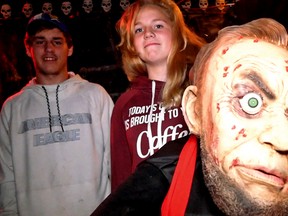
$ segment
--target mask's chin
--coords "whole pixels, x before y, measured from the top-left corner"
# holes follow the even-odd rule
[[[288,215],[288,197],[283,197],[274,202],[270,201],[265,202],[263,197],[253,194],[249,195],[249,193],[240,188],[233,180],[223,173],[211,158],[207,151],[204,149],[205,143],[201,142],[201,154],[203,170],[204,179],[207,187],[215,203],[221,211],[223,211],[227,215],[254,215],[268,216],[275,215]],[[204,140],[202,137],[201,141]]]

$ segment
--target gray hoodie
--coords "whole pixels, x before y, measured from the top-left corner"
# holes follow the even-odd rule
[[[70,72],[70,78],[59,85],[37,85],[34,77],[20,92],[7,99],[2,108],[0,118],[0,161],[3,171],[4,177],[0,184],[0,206],[4,211],[4,215],[38,216],[67,216],[88,216],[110,192],[110,118],[114,104],[106,91],[99,85],[83,80],[80,76]]]

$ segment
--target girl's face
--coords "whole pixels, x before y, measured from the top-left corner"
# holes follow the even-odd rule
[[[141,8],[137,16],[135,21],[134,32],[134,45],[137,52],[142,61],[146,63],[147,67],[151,66],[160,65],[167,65],[167,59],[171,49],[172,45],[172,30],[171,23],[166,14],[163,13],[160,7],[152,5],[148,5]]]

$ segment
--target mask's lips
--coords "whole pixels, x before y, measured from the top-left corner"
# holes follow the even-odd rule
[[[278,188],[278,189],[282,189],[285,185],[287,182],[287,176],[283,173],[276,169],[269,169],[268,167],[252,166],[237,165],[235,168],[244,175],[248,177],[249,178],[257,180],[255,181],[263,182],[263,183],[271,185]]]

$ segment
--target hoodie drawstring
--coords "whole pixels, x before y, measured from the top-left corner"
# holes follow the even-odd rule
[[[56,92],[56,102],[57,106],[58,116],[60,124],[62,131],[63,133],[64,131],[61,115],[60,112],[59,100],[58,97],[59,89],[60,85],[57,85]]]
[[[148,120],[147,131],[148,131],[147,135],[149,140],[151,140],[153,139],[153,135],[151,127],[152,117],[154,104],[155,102],[156,82],[157,81],[152,80],[152,92],[151,105],[150,103],[151,108],[149,113]],[[161,134],[162,128],[162,124],[160,123],[164,120],[165,108],[163,107],[161,107],[161,110],[159,114],[159,119],[157,122],[157,134]],[[157,143],[156,145],[160,148],[162,147],[164,143],[162,143],[161,139],[158,139]],[[155,147],[156,146],[150,146],[151,149]],[[161,106],[160,103],[159,106]]]
[[[42,87],[45,93],[47,105],[48,110],[49,122],[50,131],[52,134],[52,118],[51,114],[50,103],[47,91],[45,87],[43,85]],[[60,111],[59,101],[58,94],[60,85],[57,85],[56,92],[56,102],[58,114],[58,117],[62,131],[63,133],[64,131],[64,129],[61,116]]]
[[[153,110],[154,101],[155,95],[156,83],[153,79],[152,81],[152,95],[150,107],[151,107],[150,110],[148,118],[148,123],[147,128],[148,134],[147,132],[148,140],[152,140],[152,136],[151,121]],[[151,147],[153,147],[152,145]]]

